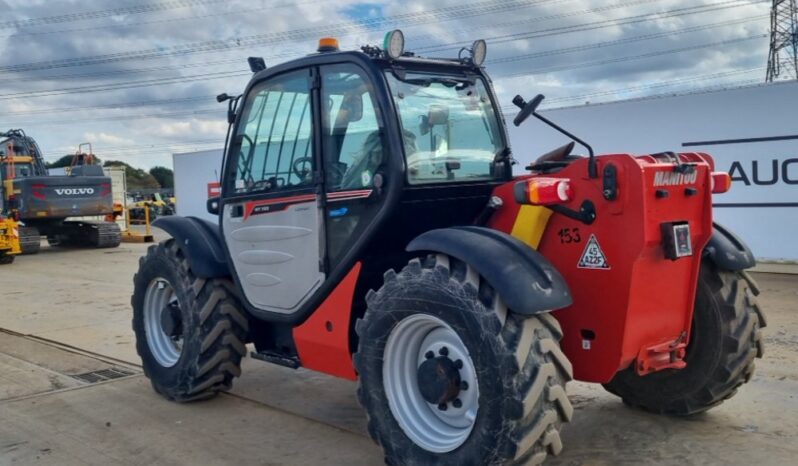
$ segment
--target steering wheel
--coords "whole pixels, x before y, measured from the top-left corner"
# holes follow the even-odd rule
[[[306,180],[308,176],[312,171],[312,157],[300,157],[293,162],[292,167],[293,172],[302,180]]]

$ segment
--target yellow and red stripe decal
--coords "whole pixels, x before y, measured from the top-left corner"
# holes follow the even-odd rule
[[[364,190],[359,190],[345,191],[329,193],[327,195],[327,200],[331,202],[364,198],[368,198],[374,190],[368,189]]]

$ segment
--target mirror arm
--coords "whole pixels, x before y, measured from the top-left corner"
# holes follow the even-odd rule
[[[592,147],[586,142],[580,138],[561,127],[555,123],[534,111],[533,115],[541,121],[563,134],[572,139],[587,149],[589,155],[588,174],[591,179],[594,179],[598,177],[597,168],[594,151]]]

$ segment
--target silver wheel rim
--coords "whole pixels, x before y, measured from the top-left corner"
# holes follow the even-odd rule
[[[383,366],[383,383],[391,412],[407,436],[417,445],[430,452],[445,453],[456,449],[468,439],[476,421],[479,401],[479,390],[475,367],[466,346],[454,330],[439,318],[425,314],[416,314],[405,318],[394,327],[386,342]],[[454,361],[461,360],[463,365],[459,371],[461,380],[467,383],[468,389],[460,391],[457,397],[462,406],[456,407],[449,402],[445,411],[439,409],[438,405],[428,403],[423,397],[418,386],[418,368],[426,359],[425,355],[430,351],[438,356],[443,346],[448,349],[448,357]]]
[[[162,278],[156,278],[149,283],[145,294],[144,303],[144,323],[146,338],[151,354],[162,367],[173,367],[181,356],[183,343],[182,336],[172,337],[165,332],[162,326],[162,314],[168,306],[177,303],[177,298],[173,288],[168,281]]]

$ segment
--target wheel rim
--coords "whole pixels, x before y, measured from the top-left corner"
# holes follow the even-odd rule
[[[149,285],[145,294],[144,303],[144,323],[147,342],[151,353],[158,363],[164,367],[173,367],[179,359],[182,352],[183,342],[182,332],[170,335],[164,328],[164,312],[172,312],[169,308],[180,310],[178,301],[174,290],[167,280],[160,278],[155,278]]]
[[[473,429],[477,416],[479,401],[479,390],[475,367],[466,346],[454,330],[439,318],[425,314],[416,314],[405,318],[394,327],[386,343],[384,354],[383,383],[391,412],[407,436],[417,445],[430,452],[443,453],[456,449],[466,441]],[[462,361],[459,370],[460,389],[455,398],[445,403],[446,408],[426,401],[419,386],[419,367],[430,358],[430,352],[437,357],[445,357],[455,362]]]

